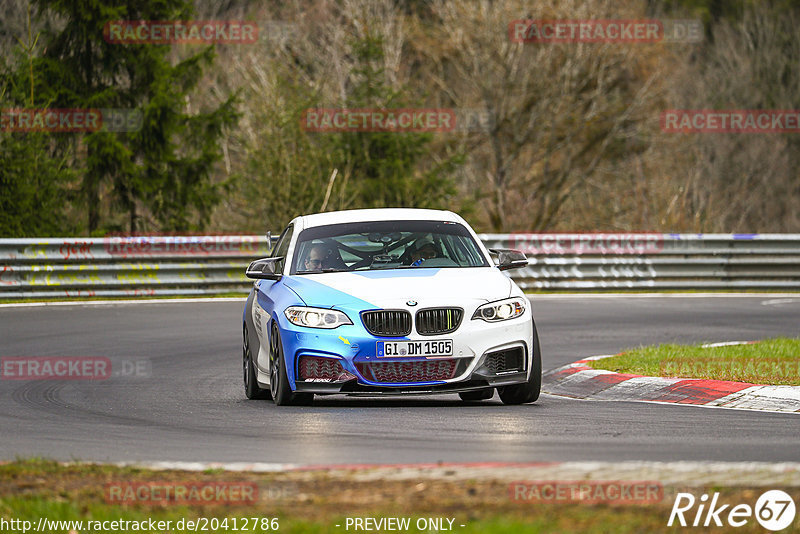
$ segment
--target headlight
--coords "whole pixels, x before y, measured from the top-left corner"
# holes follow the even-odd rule
[[[340,311],[330,309],[293,306],[286,309],[284,313],[288,320],[294,325],[315,328],[331,329],[336,328],[341,325],[353,324],[346,314]]]
[[[521,316],[525,311],[525,300],[520,298],[511,298],[489,303],[479,307],[472,316],[472,320],[479,319],[489,322],[497,322],[512,319]]]

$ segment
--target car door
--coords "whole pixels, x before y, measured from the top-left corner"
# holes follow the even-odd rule
[[[276,302],[281,300],[281,292],[286,290],[281,280],[258,280],[255,284],[256,297],[253,307],[253,319],[259,338],[259,349],[257,353],[255,364],[261,372],[268,374],[269,358],[268,348],[269,348],[270,321],[276,312]],[[286,257],[294,230],[291,223],[281,234],[269,257]],[[286,260],[276,263],[275,272],[284,272]]]

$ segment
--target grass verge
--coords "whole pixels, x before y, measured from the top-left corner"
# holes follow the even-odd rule
[[[800,385],[800,338],[773,338],[750,344],[709,347],[694,345],[665,344],[631,349],[611,357],[590,361],[589,366],[610,371],[648,376],[708,379],[771,385]]]
[[[176,528],[177,522],[205,518],[207,528],[198,528],[204,532],[243,531],[243,518],[275,518],[270,527],[247,528],[249,532],[347,533],[355,531],[354,527],[345,528],[347,517],[375,518],[408,517],[412,526],[406,532],[429,532],[415,527],[418,519],[448,518],[453,520],[451,531],[466,534],[478,533],[621,532],[675,532],[666,525],[677,491],[690,491],[696,495],[719,491],[721,502],[754,503],[765,488],[664,488],[661,500],[645,504],[522,501],[511,498],[508,480],[380,480],[359,478],[350,473],[313,472],[251,473],[162,471],[94,465],[62,464],[40,460],[23,460],[0,465],[0,519],[31,521],[35,526],[42,517],[52,521],[172,521],[172,533],[193,530]],[[109,501],[109,485],[154,483],[162,486],[169,482],[186,485],[193,483],[253,483],[259,488],[256,502],[236,506],[216,503],[177,507],[171,502],[118,504]],[[764,532],[752,518],[745,527],[729,530],[739,532]],[[800,488],[785,488],[796,502],[800,502]],[[60,529],[51,527],[50,532],[70,532],[70,527]],[[387,531],[390,529],[368,529],[359,532]],[[221,523],[214,529],[212,518]],[[227,528],[220,526],[227,517]],[[239,528],[233,529],[235,517]]]

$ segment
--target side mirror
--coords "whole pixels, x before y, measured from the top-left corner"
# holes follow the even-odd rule
[[[276,271],[276,264],[284,258],[282,257],[269,257],[253,261],[248,267],[245,274],[248,278],[255,279],[262,279],[277,280],[281,278],[281,274]]]
[[[502,271],[507,270],[520,268],[528,266],[528,260],[525,254],[518,250],[508,249],[489,249],[489,252],[495,254],[497,258],[497,268]]]

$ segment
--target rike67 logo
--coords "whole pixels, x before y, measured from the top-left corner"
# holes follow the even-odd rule
[[[748,504],[739,504],[721,503],[719,499],[719,493],[714,493],[709,500],[709,494],[703,494],[698,500],[691,493],[678,493],[674,502],[667,525],[671,526],[675,525],[697,527],[721,526],[741,527],[747,524],[754,518],[764,528],[771,531],[780,531],[792,525],[796,514],[795,502],[789,494],[780,490],[769,490],[762,494],[757,500],[753,508]]]

